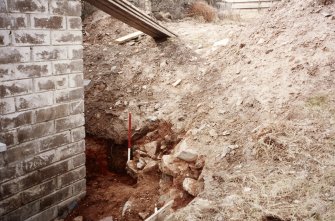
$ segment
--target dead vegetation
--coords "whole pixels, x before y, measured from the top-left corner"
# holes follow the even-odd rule
[[[188,14],[192,17],[199,17],[203,18],[206,22],[213,22],[217,17],[217,13],[216,9],[209,5],[205,2],[201,1],[197,1],[197,2],[191,4]]]
[[[89,131],[107,137],[125,138],[127,112],[132,111],[134,118],[134,130],[144,128],[151,120],[164,120],[171,123],[173,131],[178,134],[183,131],[182,141],[187,141],[188,145],[198,151],[200,155],[206,155],[206,163],[198,179],[204,181],[204,190],[184,208],[172,215],[171,220],[334,220],[335,170],[334,160],[335,112],[334,70],[335,56],[334,20],[335,8],[331,5],[316,6],[314,0],[286,1],[279,3],[262,18],[251,23],[240,23],[232,25],[186,21],[167,24],[179,34],[181,38],[159,43],[145,37],[129,42],[122,46],[113,44],[113,39],[132,31],[109,17],[86,26],[85,47],[86,58],[85,67],[85,78],[93,81],[85,88],[87,127]],[[180,187],[182,181],[176,177],[173,181]],[[162,157],[171,154],[166,151]],[[141,161],[136,157],[135,164]]]

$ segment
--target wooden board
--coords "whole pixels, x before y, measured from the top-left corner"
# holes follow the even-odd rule
[[[137,32],[135,32],[119,38],[114,41],[118,42],[116,43],[123,44],[127,42],[137,38],[144,34],[143,32],[139,31]]]
[[[117,19],[151,36],[156,39],[163,39],[169,37],[173,37],[178,36],[155,21],[150,17],[127,1],[125,0],[85,0],[99,9],[103,11]]]

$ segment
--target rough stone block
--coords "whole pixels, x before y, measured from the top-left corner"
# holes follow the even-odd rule
[[[36,108],[39,108],[49,106],[53,104],[53,92],[45,92],[43,93],[33,94],[24,96],[20,96],[15,98],[15,102],[16,110],[18,111]]]
[[[23,205],[24,204],[26,204],[30,202],[40,198],[54,191],[57,187],[57,181],[56,179],[52,179],[52,180],[46,182],[39,185],[33,187],[22,192],[21,196]]]
[[[0,114],[5,114],[14,113],[15,111],[15,103],[14,98],[4,98],[0,99]]]
[[[4,48],[0,48],[0,64],[6,64],[15,63],[26,62],[30,61],[30,48],[28,47],[22,47],[18,48],[12,47],[8,47]]]
[[[71,134],[72,142],[76,142],[81,140],[84,139],[86,134],[85,133],[85,127],[81,127],[79,128],[78,128],[71,130]]]
[[[0,33],[0,46],[7,46],[11,44],[11,38],[10,31],[8,30],[2,30]]]
[[[82,59],[83,57],[83,46],[81,45],[76,45],[74,46],[69,46],[68,49],[68,58],[71,59]]]
[[[80,1],[76,1],[58,0],[53,0],[52,2],[51,0],[50,10],[52,14],[56,14],[70,16],[80,16],[81,14],[81,3]]]
[[[70,104],[71,108],[71,113],[69,113],[73,115],[77,114],[84,113],[84,101],[82,100],[78,101],[77,101]]]
[[[17,46],[37,45],[50,45],[50,31],[34,30],[16,30],[18,31],[14,31],[14,40],[13,44]]]
[[[38,123],[56,119],[68,116],[70,112],[70,106],[67,104],[59,104],[61,105],[54,106],[36,110],[36,122]]]
[[[63,160],[74,156],[84,152],[85,150],[85,142],[83,139],[82,141],[68,145],[69,146],[62,146],[64,147],[57,148],[57,157],[60,159],[58,160]]]
[[[86,174],[86,169],[84,166],[69,172],[65,174],[58,177],[58,188],[62,188],[69,185],[74,182],[76,181],[84,178]]]
[[[69,77],[69,87],[83,87],[83,74],[70,74]]]
[[[25,79],[23,80],[9,81],[1,83],[0,84],[0,97],[5,97],[19,95],[32,93],[33,89],[32,79]]]
[[[40,209],[43,210],[49,207],[70,197],[71,197],[72,193],[72,189],[71,187],[67,187],[65,188],[60,190],[41,199],[40,204]]]
[[[31,24],[32,28],[41,29],[65,29],[66,27],[66,22],[65,17],[61,16],[55,16],[37,15],[31,15]]]
[[[11,0],[6,2],[8,2],[8,8],[10,12],[18,12],[25,13],[29,12],[38,13],[44,13],[48,12],[48,1],[42,0]]]
[[[3,131],[12,129],[18,127],[30,124],[32,124],[33,120],[33,113],[32,111],[28,111],[26,112],[19,112],[7,115],[4,115],[1,120],[1,122],[0,129]]]
[[[67,21],[68,27],[66,27],[70,30],[82,30],[82,22],[81,17],[67,17]]]
[[[52,74],[51,67],[50,63],[42,62],[36,62],[38,63],[19,64],[15,66],[16,79],[29,78],[39,77],[51,75]]]
[[[56,60],[67,59],[67,51],[66,47],[60,46],[37,46],[33,47],[33,57],[34,61],[43,61]]]
[[[48,121],[50,122],[41,123],[34,125],[30,126],[20,127],[18,130],[18,141],[21,142],[27,141],[30,140],[35,139],[49,135],[53,133],[54,133],[54,122],[52,121]]]
[[[55,97],[55,102],[58,103],[68,102],[78,100],[83,99],[84,95],[84,91],[83,88],[76,88],[78,89],[74,89],[66,90],[56,91],[54,95]]]
[[[71,142],[70,136],[70,132],[68,131],[63,133],[53,135],[45,138],[42,138],[40,142],[41,146],[40,147],[40,151],[44,151],[56,148],[62,146],[66,145]]]
[[[59,132],[76,128],[84,125],[85,121],[84,116],[83,114],[76,114],[78,115],[73,115],[63,118],[62,118],[55,120],[55,124],[56,132]]]
[[[82,32],[80,31],[52,31],[51,36],[53,46],[54,45],[69,45],[82,44]]]

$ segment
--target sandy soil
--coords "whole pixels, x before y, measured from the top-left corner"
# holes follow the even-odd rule
[[[250,22],[215,24],[205,24],[190,20],[165,25],[180,35],[180,38],[158,43],[147,37],[121,45],[114,44],[113,39],[134,31],[111,18],[105,17],[98,21],[86,20],[85,30],[88,34],[85,38],[85,78],[92,81],[85,89],[87,133],[112,139],[117,143],[123,143],[126,139],[127,115],[130,110],[134,117],[134,130],[145,127],[157,119],[170,122],[175,133],[187,132],[183,138],[208,159],[202,174],[205,181],[205,190],[186,207],[177,211],[169,220],[261,220],[334,220],[335,208],[334,200],[335,190],[335,77],[335,5],[320,5],[311,0],[298,1],[283,1],[261,18]]]

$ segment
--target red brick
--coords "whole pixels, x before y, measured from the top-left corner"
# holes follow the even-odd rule
[[[58,134],[56,134],[46,138],[44,138],[40,141],[41,145],[40,147],[40,151],[44,151],[52,149],[69,144],[71,142],[70,133],[68,132],[69,131]]]
[[[50,150],[52,151],[45,152],[35,156],[29,159],[25,160],[21,163],[22,171],[23,174],[27,174],[28,173],[39,169],[49,165],[56,161],[56,157],[55,152],[54,150]]]
[[[67,22],[69,31],[70,30],[82,30],[82,22],[81,17],[67,17]]]
[[[85,121],[84,116],[83,114],[79,114],[77,115],[71,115],[67,117],[58,119],[55,120],[55,124],[56,132],[59,132],[76,128],[84,125]]]
[[[30,59],[30,48],[28,47],[22,47],[18,48],[12,47],[8,47],[4,48],[0,48],[0,64],[7,64],[24,62],[28,62]]]
[[[18,31],[14,31],[14,45],[20,46],[35,45],[50,45],[50,31],[34,30],[16,30]]]
[[[0,14],[0,29],[16,29],[27,28],[28,23],[27,20],[27,15],[25,14]]]
[[[69,45],[82,44],[82,32],[80,31],[52,31],[51,36],[53,45]]]
[[[23,191],[21,195],[23,204],[26,204],[30,202],[40,198],[54,191],[55,188],[56,190],[57,184],[56,178],[51,180],[46,182],[39,185],[33,187],[24,191]]]
[[[81,14],[81,2],[79,1],[58,0],[52,0],[54,1],[51,1],[50,9],[52,14],[56,14],[70,16],[80,16]]]
[[[53,92],[44,92],[42,93],[34,94],[23,96],[16,97],[15,100],[16,110],[25,110],[29,109],[38,108],[49,106],[53,104]]]
[[[60,103],[73,101],[81,99],[83,99],[84,95],[84,92],[83,88],[78,88],[76,89],[66,90],[56,91],[55,94],[55,99],[56,103]]]
[[[58,105],[46,108],[36,110],[36,122],[38,123],[53,120],[58,118],[62,118],[68,116],[70,113],[70,106],[67,104],[60,104],[62,105]]]
[[[56,60],[67,59],[67,52],[66,48],[59,46],[37,46],[33,47],[33,57],[34,61],[43,61]]]
[[[28,111],[26,112],[19,112],[7,115],[2,116],[0,128],[3,131],[12,129],[18,127],[30,124],[34,123],[33,122],[33,113],[32,111]]]
[[[7,46],[11,44],[11,32],[8,30],[2,30],[0,33],[0,46]]]
[[[21,142],[22,142],[35,139],[49,135],[52,135],[50,134],[54,133],[54,126],[53,121],[50,121],[48,122],[37,124],[30,126],[20,127],[18,130],[18,141]]]
[[[14,113],[15,111],[15,103],[14,98],[1,98],[0,101],[0,114],[5,114]]]
[[[8,148],[17,144],[18,143],[17,140],[17,131],[15,130],[10,130],[12,131],[8,131],[6,132],[0,133],[0,140],[1,142],[6,144]],[[0,155],[2,156],[1,152]]]
[[[37,15],[31,15],[31,23],[33,28],[42,29],[65,29],[66,27],[66,21],[64,17],[60,16],[55,16]]]
[[[10,148],[10,149],[6,151],[5,160],[9,163],[19,162],[22,161],[27,158],[31,157],[39,152],[39,145],[40,145],[38,141],[34,141],[25,143],[19,145],[14,148]]]
[[[52,74],[51,67],[52,66],[48,63],[42,62],[35,62],[37,63],[19,64],[15,66],[15,71],[16,75],[15,78],[18,79],[29,78],[38,77],[47,76]]]
[[[42,0],[9,0],[8,3],[8,8],[10,12],[24,12],[22,13],[31,12],[48,12],[48,1]]]
[[[57,148],[57,157],[60,159],[58,160],[63,160],[74,156],[84,152],[85,150],[85,142],[83,139],[82,141],[75,143],[70,144],[67,146],[65,146]]]
[[[83,57],[83,46],[81,45],[76,45],[74,46],[69,46],[68,49],[68,58],[71,59],[82,59]]]
[[[24,80],[9,81],[1,83],[0,84],[0,97],[5,97],[17,95],[27,94],[32,93],[33,88],[32,79],[26,79]]]

